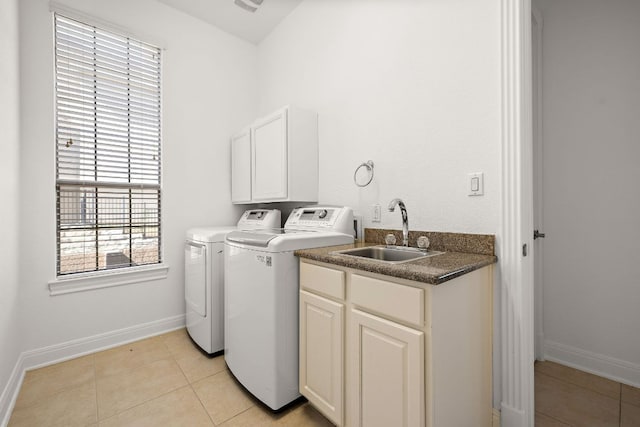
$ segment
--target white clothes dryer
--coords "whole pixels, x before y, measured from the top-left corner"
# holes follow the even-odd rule
[[[224,348],[224,303],[223,290],[224,244],[225,236],[230,232],[240,229],[278,228],[281,224],[281,214],[279,210],[254,209],[245,211],[236,226],[216,227],[205,227],[193,228],[187,231],[184,254],[185,260],[185,288],[186,322],[187,331],[191,337],[206,353],[213,354],[222,352]]]
[[[225,361],[233,374],[252,394],[272,409],[276,411],[301,396],[298,390],[298,337],[299,263],[294,254],[294,250],[353,243],[353,214],[351,208],[314,206],[294,209],[288,218],[284,228],[279,230],[236,231],[227,235],[225,246]]]

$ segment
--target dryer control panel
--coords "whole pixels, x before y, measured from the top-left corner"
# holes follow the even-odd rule
[[[254,209],[245,211],[237,224],[237,228],[241,230],[252,229],[263,229],[280,228],[281,224],[281,212],[276,209]]]
[[[351,208],[347,207],[323,206],[312,206],[310,207],[296,208],[290,214],[285,224],[285,230],[311,230],[334,231],[341,232],[347,234],[353,234],[353,213]]]

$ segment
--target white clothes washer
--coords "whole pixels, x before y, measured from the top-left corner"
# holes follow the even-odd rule
[[[294,250],[353,243],[353,214],[351,208],[314,206],[294,209],[288,218],[284,228],[279,230],[237,231],[228,233],[225,244],[225,361],[233,374],[252,394],[272,409],[276,411],[301,396],[298,390],[298,337],[299,261],[293,254]]]
[[[188,230],[185,245],[185,288],[186,322],[187,331],[193,340],[207,353],[212,354],[221,352],[224,348],[224,301],[223,294],[224,240],[227,233],[240,229],[278,228],[281,224],[281,214],[279,210],[254,209],[245,211],[236,226],[216,227],[201,227]]]

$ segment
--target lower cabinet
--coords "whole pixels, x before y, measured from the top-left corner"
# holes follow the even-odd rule
[[[300,371],[299,380],[301,393],[332,422],[337,425],[342,425],[343,413],[343,391],[344,373],[343,365],[344,321],[344,305],[301,290],[300,295]]]
[[[424,333],[358,310],[354,309],[351,312],[351,351],[350,364],[351,373],[349,394],[353,397],[353,409],[350,413],[350,425],[359,426],[383,427],[394,426],[402,427],[415,426],[424,426]]]
[[[373,274],[309,260],[300,260],[300,392],[335,425],[351,427],[467,427],[490,427],[492,423],[492,266],[486,267],[436,286]]]

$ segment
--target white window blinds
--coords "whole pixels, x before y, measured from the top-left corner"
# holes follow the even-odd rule
[[[161,263],[161,124],[160,49],[144,43],[122,36],[55,14],[56,106],[56,149],[57,233],[57,275]]]

